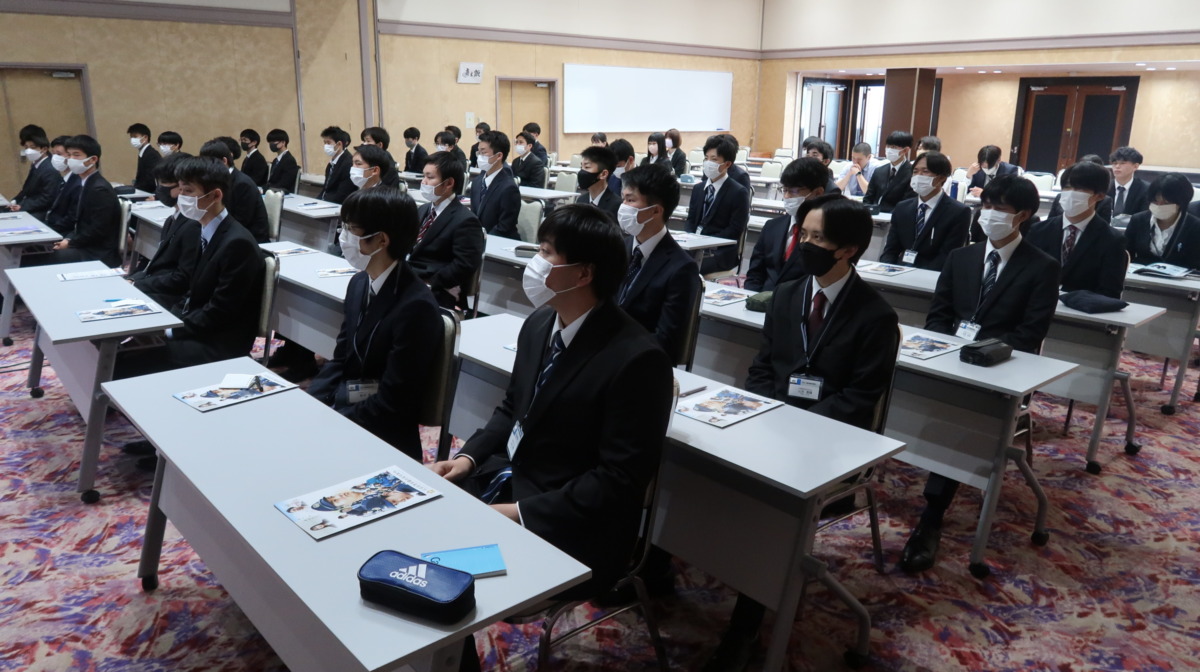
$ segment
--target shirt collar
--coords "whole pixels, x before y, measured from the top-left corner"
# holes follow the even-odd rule
[[[927,216],[940,202],[944,194],[943,190],[939,189],[935,192],[935,195],[927,201],[922,201],[918,199],[918,207],[922,204],[927,205]]]
[[[49,153],[42,155],[42,158],[37,161],[32,165],[34,169],[38,168],[48,157],[49,159]]]
[[[496,176],[506,169],[503,165],[500,169],[485,175],[484,180],[485,186],[490,187]]]
[[[394,261],[388,267],[375,278],[370,281],[371,288],[374,294],[379,294],[381,291],[385,282],[393,271],[398,266],[398,261]]]
[[[564,344],[564,348],[569,347],[575,336],[588,316],[589,316],[593,309],[590,309],[566,327],[562,327],[561,317],[556,317],[555,326],[551,334],[551,339],[553,339],[553,335],[560,332]]]
[[[149,147],[149,143],[145,143],[147,144],[144,144],[139,148],[138,153],[139,158],[143,156],[145,152]]]
[[[727,170],[726,173],[716,180],[709,183],[714,189],[714,194],[719,191],[723,184],[728,180],[729,176],[729,172]]]
[[[452,194],[439,203],[433,207],[435,218],[440,217],[444,211],[456,198],[454,194]]]
[[[279,152],[276,158],[281,158],[281,157],[289,152],[289,150],[285,149],[283,151]]]
[[[1070,226],[1075,226],[1079,231],[1081,235],[1090,222],[1097,216],[1094,210],[1093,213],[1085,219],[1078,223],[1072,224],[1064,214],[1062,221],[1064,232]]]
[[[221,222],[228,216],[228,210],[223,208],[221,212],[216,216],[207,224],[202,226],[201,231],[201,235],[204,239],[206,244],[211,243],[212,238]]]
[[[601,190],[598,196],[592,197],[589,191],[588,193],[590,203],[594,205],[599,206],[600,202],[608,191],[607,186],[605,189]]]
[[[345,150],[336,154],[331,158],[330,163],[331,165],[336,164],[343,154],[345,154]]]
[[[643,260],[649,259],[651,255],[658,245],[661,240],[667,235],[668,231],[665,225],[660,231],[641,243],[637,243],[635,238],[636,248],[640,250],[642,254]]]
[[[987,240],[985,254],[985,266],[987,257],[994,251],[999,252],[1001,259],[1001,266],[1007,263],[1023,239],[1021,235],[1018,231],[1017,237],[1002,248],[996,248],[990,239]]]
[[[1113,188],[1115,193],[1117,188],[1124,187],[1128,193],[1134,179],[1134,176],[1131,176],[1127,182],[1122,184],[1118,182],[1114,179],[1114,184]]]
[[[253,154],[258,151],[257,147],[251,149],[246,152],[246,158],[248,158]]]
[[[832,305],[836,300],[841,291],[843,290],[849,279],[855,272],[852,266],[849,271],[840,279],[826,287],[821,287],[815,276],[813,278],[813,283],[814,293],[818,288],[826,297],[827,301],[827,305]]]

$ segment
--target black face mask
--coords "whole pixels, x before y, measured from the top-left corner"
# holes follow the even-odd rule
[[[242,150],[248,152],[251,148],[250,144],[246,142],[241,142],[240,145]]]
[[[277,153],[280,151],[279,144],[277,143],[269,143],[269,148],[271,152]]]
[[[582,169],[577,172],[578,178],[578,187],[582,190],[588,190],[598,182],[599,178],[599,173],[588,172],[588,171]]]
[[[155,196],[156,200],[169,207],[175,207],[178,199],[171,195],[172,188],[168,187],[158,186],[155,191]]]
[[[800,244],[798,249],[800,262],[805,273],[818,277],[825,275],[833,268],[837,261],[834,250],[827,249],[807,241]]]

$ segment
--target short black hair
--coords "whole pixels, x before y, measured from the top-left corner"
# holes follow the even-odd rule
[[[995,145],[986,145],[979,149],[977,155],[977,161],[982,165],[986,164],[989,168],[998,164],[1001,157],[1001,149]]]
[[[822,237],[841,248],[856,245],[857,251],[850,261],[852,265],[857,263],[870,245],[874,226],[872,217],[867,207],[840,194],[827,194],[814,199],[805,201],[798,212],[796,221],[802,225],[804,217],[813,210],[821,210],[823,219],[822,230]]]
[[[485,131],[479,138],[479,142],[486,142],[494,154],[502,154],[506,160],[509,156],[511,148],[509,139],[507,135],[501,131],[497,130],[495,131]]]
[[[419,140],[421,136],[420,130],[415,127],[407,127],[403,132],[403,138],[407,140],[408,139]]]
[[[247,128],[242,131],[239,137],[243,137],[252,142],[256,144],[261,144],[261,137],[256,130]]]
[[[1088,162],[1079,162],[1066,169],[1061,178],[1061,183],[1064,188],[1083,189],[1102,195],[1107,194],[1111,176],[1107,168]]]
[[[609,145],[609,149],[613,151],[615,157],[618,164],[624,164],[629,158],[634,157],[636,153],[631,143],[622,138],[616,140]]]
[[[1181,211],[1186,211],[1194,195],[1194,188],[1188,179],[1182,173],[1163,173],[1151,183],[1148,192],[1151,203],[1161,195],[1164,200],[1179,206]]]
[[[590,146],[581,151],[581,158],[598,165],[601,171],[607,170],[611,176],[617,164],[617,159],[613,150],[607,147]]]
[[[285,130],[276,128],[270,131],[267,136],[267,139],[269,143],[279,142],[290,143],[290,139],[289,135]]]
[[[49,140],[43,135],[31,135],[22,140],[22,145],[26,142],[32,143],[34,147],[41,148],[49,148],[50,146]]]
[[[367,137],[371,137],[376,142],[380,143],[383,149],[387,150],[390,144],[390,136],[384,128],[376,126],[374,127],[368,127],[362,130],[360,134],[360,140],[365,142]]]
[[[540,125],[535,122],[529,122],[522,127],[522,131],[532,133],[536,135],[541,135],[541,129]]]
[[[351,142],[350,135],[338,126],[331,126],[324,129],[319,136],[323,139],[330,139],[337,143],[341,143],[345,149]]]
[[[717,137],[725,138],[731,141],[736,148],[740,148],[740,144],[738,140],[735,136],[730,133],[722,133],[717,135]]]
[[[489,124],[485,122],[480,122],[475,125],[475,130],[485,132],[492,130]]]
[[[457,138],[452,132],[443,130],[435,134],[434,139],[435,144],[444,144],[452,146],[457,145]]]
[[[921,138],[919,142],[919,147],[922,149],[941,152],[942,147],[941,139],[936,136],[932,135],[928,135]]]
[[[192,155],[181,152],[175,152],[166,157],[156,164],[153,174],[157,183],[174,183],[178,182],[177,170],[180,162],[185,159],[193,158]]]
[[[829,177],[829,170],[821,160],[811,157],[802,157],[792,161],[785,167],[780,176],[780,184],[785,188],[806,188],[810,190],[826,187]]]
[[[814,142],[820,141],[820,138],[816,136],[808,136],[802,141],[801,146],[804,151],[806,151],[811,147]]]
[[[885,146],[903,147],[912,148],[914,140],[913,135],[909,132],[897,130],[890,133],[885,140]]]
[[[444,130],[449,132],[453,134],[457,140],[462,138],[462,132],[461,128],[455,125],[447,125]]]
[[[73,149],[77,149],[82,151],[88,156],[95,156],[99,158],[101,155],[101,147],[97,140],[90,135],[82,134],[69,137],[64,143],[64,148],[68,150]]]
[[[592,290],[599,301],[605,302],[614,298],[626,274],[628,261],[622,232],[604,211],[590,204],[572,203],[555,209],[543,221],[537,232],[537,243],[547,242],[571,264],[591,265],[593,274]]]
[[[143,123],[133,123],[127,129],[127,134],[136,135],[141,135],[150,136],[151,132],[148,126]]]
[[[514,139],[514,144],[516,138],[524,139],[525,143],[531,146],[537,142],[536,138],[530,133],[526,131],[521,132],[517,133]]]
[[[177,145],[182,147],[183,139],[179,133],[172,131],[165,131],[160,133],[157,139],[158,144]]]
[[[602,142],[606,144],[608,143],[607,136],[604,132],[597,132],[592,134],[590,141],[594,143],[597,142]]]
[[[653,133],[649,135],[647,142],[657,145],[658,149],[657,157],[666,157],[665,135],[662,133]]]
[[[868,143],[864,142],[860,142],[852,147],[852,153],[857,153],[865,155],[870,155],[872,152],[872,146]]]
[[[229,136],[218,136],[215,140],[222,142],[229,148],[233,160],[238,160],[241,156],[240,142],[236,139]]]
[[[1079,161],[1084,162],[1089,162],[1094,163],[1098,165],[1104,166],[1105,164],[1104,158],[1096,154],[1088,154],[1080,158]]]
[[[233,155],[228,145],[219,138],[215,138],[204,143],[200,148],[199,155],[201,157],[213,158],[219,161],[224,160],[231,167],[234,159]]]
[[[667,164],[656,162],[631,169],[622,175],[622,186],[636,191],[645,197],[649,204],[662,206],[664,211],[663,216],[664,221],[669,220],[678,205],[680,198],[680,185],[673,171]]]
[[[454,183],[454,193],[461,195],[464,187],[463,183],[466,166],[453,152],[443,151],[429,155],[425,165],[434,167],[437,171],[438,176],[443,180],[452,179]]]
[[[394,259],[404,259],[411,251],[416,239],[419,227],[416,204],[408,194],[392,186],[381,185],[376,188],[356,191],[350,194],[341,206],[340,217],[343,222],[361,228],[366,235],[382,232],[389,236],[388,254]]]
[[[50,143],[50,147],[61,146],[65,146],[66,142],[72,137],[65,134],[54,138]]]
[[[188,183],[197,185],[207,194],[214,189],[221,189],[223,193],[228,192],[231,178],[228,169],[218,159],[201,154],[202,156],[181,158],[175,168],[175,177],[181,183]],[[211,141],[205,145],[216,143]]]
[[[387,151],[373,144],[363,144],[354,150],[369,166],[379,168],[381,178],[389,173],[389,169],[395,170],[394,161],[389,161],[390,156]]]
[[[28,124],[19,129],[19,141],[23,143],[31,137],[35,135],[43,137],[48,137],[48,136],[44,128],[39,125],[33,124]]]
[[[738,152],[738,148],[734,140],[725,135],[716,135],[708,137],[702,150],[706,157],[709,151],[715,149],[718,155],[725,161],[734,162]]]
[[[921,154],[917,157],[917,161],[924,160],[926,164],[926,169],[940,177],[949,177],[953,171],[953,167],[949,159],[943,153],[936,151],[928,151]]]
[[[1036,215],[1040,205],[1039,193],[1037,187],[1033,182],[1026,178],[1014,175],[1004,175],[992,179],[982,190],[980,197],[982,204],[1011,206],[1017,212],[1027,211],[1032,216]]]
[[[1142,153],[1133,147],[1125,146],[1116,149],[1110,154],[1109,161],[1111,163],[1119,161],[1123,161],[1140,164],[1144,162],[1144,157]]]
[[[809,145],[808,150],[817,150],[822,156],[823,160],[827,162],[832,160],[834,158],[835,151],[831,144],[823,140],[817,140]]]

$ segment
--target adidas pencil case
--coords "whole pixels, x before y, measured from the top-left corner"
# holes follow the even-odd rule
[[[471,574],[447,567],[435,564],[394,551],[386,550],[375,553],[358,571],[361,597],[365,600],[441,623],[454,623],[462,619],[475,607],[474,578]]]

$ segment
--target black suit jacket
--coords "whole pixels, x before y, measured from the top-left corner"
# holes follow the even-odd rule
[[[467,161],[467,157],[463,150],[459,146],[455,145],[452,150],[448,150],[463,163],[463,167],[465,171],[469,171],[470,166]]]
[[[520,178],[520,185],[539,188],[543,188],[546,176],[546,166],[536,154],[527,151],[525,155],[514,160],[510,166],[514,177]]]
[[[898,320],[895,310],[852,269],[852,275],[834,303],[828,306],[822,337],[817,344],[809,334],[811,352],[805,352],[801,329],[811,297],[808,292],[811,276],[780,284],[776,289],[765,320],[762,345],[749,370],[745,389],[863,429],[871,429],[876,403],[891,385],[899,344]],[[823,378],[821,397],[816,402],[788,396],[789,378],[794,372]]]
[[[333,358],[327,361],[310,385],[308,392],[413,459],[421,461],[422,451],[419,432],[419,408],[430,387],[430,376],[442,330],[442,324],[437,303],[428,289],[405,262],[401,261],[392,271],[379,293],[368,302],[370,278],[366,272],[359,272],[350,280],[344,304],[344,319],[337,339]],[[344,383],[354,380],[376,381],[379,386],[376,393],[357,403],[349,404]]]
[[[610,189],[606,188],[602,194],[599,202],[598,207],[608,215],[613,223],[617,223],[617,213],[622,203],[622,198],[618,194],[614,194]],[[592,204],[590,192],[584,191],[576,198],[576,203],[581,204]]]
[[[1096,216],[1108,222],[1112,221],[1114,202],[1111,197],[1107,196],[1096,206]],[[1049,211],[1047,218],[1061,218],[1064,214],[1061,205],[1061,194],[1055,196]]]
[[[1114,216],[1123,214],[1132,216],[1149,209],[1149,185],[1144,181],[1134,177],[1127,187],[1128,192],[1125,198],[1124,207],[1120,212],[1114,211]],[[1116,189],[1117,185],[1114,179],[1110,184],[1108,195],[1115,203],[1117,199]]]
[[[332,162],[325,167],[325,183],[319,199],[334,203],[341,204],[349,194],[354,192],[357,188],[350,179],[350,171],[352,160],[350,153],[344,151],[337,159],[336,163]]]
[[[269,225],[265,205],[262,196],[254,182],[249,176],[235,168],[230,175],[230,189],[224,201],[232,217],[244,226],[254,237],[257,242],[262,243],[269,242]]]
[[[241,168],[241,172],[246,175],[254,182],[256,186],[266,190],[268,186],[270,170],[265,158],[260,150],[255,149],[252,153],[248,154],[244,160]]]
[[[548,152],[545,146],[536,139],[534,143],[530,149],[529,153],[536,156],[541,160],[543,165],[548,165]]]
[[[704,216],[704,200],[708,182],[704,182],[693,188],[689,203],[689,211],[685,227],[688,233],[700,232],[706,235],[735,240],[739,239],[748,223],[750,200],[744,187],[730,177],[722,184],[708,213]],[[703,274],[732,269],[740,263],[737,245],[727,245],[706,252],[699,272]]]
[[[557,315],[551,307],[542,307],[529,316],[521,329],[514,368],[505,397],[486,425],[468,440],[462,451],[479,465],[508,463],[506,446],[516,422],[521,421],[524,434],[511,461],[513,498],[518,504],[525,527],[592,569],[596,589],[607,588],[627,570],[640,520],[640,511],[648,484],[657,472],[671,407],[672,374],[669,359],[642,327],[611,302],[595,306],[568,347],[560,354],[545,385],[533,399],[535,383],[543,369]]]
[[[677,177],[687,172],[687,159],[685,154],[680,148],[673,148],[672,150],[668,150],[672,169]]]
[[[994,177],[999,177],[1007,175],[1018,175],[1018,167],[1003,161],[1000,161],[997,167],[997,171]],[[984,188],[986,181],[986,173],[980,168],[972,177],[968,188]]]
[[[181,300],[188,290],[192,276],[200,258],[200,224],[177,213],[167,219],[162,228],[160,243],[156,252],[145,268],[130,277],[136,287],[164,306],[173,306]]]
[[[77,175],[69,174],[66,180],[59,179],[63,181],[59,188],[50,208],[47,212],[44,221],[48,226],[61,235],[67,236],[74,228],[75,217],[78,206],[80,191],[80,179]]]
[[[647,154],[638,166],[644,166],[654,164],[662,164],[672,168],[671,160],[668,155],[662,154],[654,156]]]
[[[452,307],[457,304],[453,296],[447,291],[470,282],[482,263],[485,246],[484,232],[476,215],[455,197],[451,197],[450,202],[415,246],[409,257],[409,264],[420,279],[429,284],[439,304],[445,307]],[[423,223],[433,206],[430,202],[420,206],[417,221]],[[462,293],[458,305],[466,305],[466,296]]]
[[[162,158],[157,149],[148,144],[139,154],[136,173],[133,186],[137,189],[153,194],[157,186],[153,171]]]
[[[54,202],[63,183],[62,177],[54,168],[49,154],[39,162],[31,166],[21,189],[12,200],[21,206],[21,210],[40,220],[45,221],[47,214]]]
[[[428,151],[418,143],[411,149],[407,150],[405,157],[404,172],[410,172],[421,173],[428,158]]]
[[[736,164],[732,164],[727,173],[731,179],[735,181],[744,187],[746,191],[747,199],[752,200],[754,193],[754,189],[750,178],[750,174],[740,165]],[[703,181],[707,183],[707,177]]]
[[[918,240],[916,233],[917,212],[920,201],[916,197],[900,202],[893,211],[888,232],[880,258],[882,263],[903,265],[904,252],[908,250],[917,250],[917,258],[913,266],[928,270],[941,271],[950,252],[967,244],[971,220],[971,210],[961,203],[943,194],[932,212],[928,214],[926,223]]]
[[[993,287],[981,304],[979,300],[986,260],[987,243],[978,243],[951,251],[944,269],[939,277],[925,326],[928,330],[954,335],[961,320],[972,320],[981,326],[976,340],[997,338],[1019,351],[1037,353],[1047,334],[1057,306],[1059,262],[1022,238]]]
[[[1200,201],[1193,201],[1188,207],[1188,213],[1193,216],[1200,218]]]
[[[786,214],[766,221],[754,247],[743,288],[758,292],[773,291],[777,285],[783,269],[788,241],[788,232],[792,219],[790,215]]]
[[[485,180],[484,173],[475,177],[471,185],[470,201],[472,210],[488,233],[512,239],[520,239],[517,227],[517,220],[521,205],[520,191],[509,171],[503,167],[496,173],[487,191],[486,200],[482,196]]]
[[[121,219],[121,208],[113,187],[98,171],[89,177],[84,184],[76,205],[72,230],[64,236],[70,240],[69,248],[76,251],[78,257],[69,260],[98,260],[111,267],[117,267],[121,262],[118,237],[125,226]]]
[[[1200,217],[1185,212],[1181,221],[1175,224],[1175,228],[1164,249],[1164,254],[1160,256],[1153,253],[1151,246],[1153,235],[1153,228],[1158,226],[1148,210],[1134,215],[1124,232],[1125,242],[1133,263],[1148,264],[1163,262],[1192,269],[1200,268]]]
[[[1096,215],[1078,236],[1072,254],[1061,269],[1060,282],[1062,291],[1087,290],[1120,299],[1122,293],[1127,262],[1124,239],[1108,222]],[[1062,218],[1055,217],[1038,223],[1031,227],[1027,237],[1028,241],[1054,259],[1060,259],[1065,235]]]
[[[653,335],[675,365],[681,362],[683,351],[689,335],[686,331],[695,297],[702,287],[698,268],[693,257],[681,248],[668,231],[656,246],[631,284],[618,293],[621,308],[644,328]],[[631,237],[627,245],[631,257],[636,240]]]
[[[281,190],[285,193],[292,193],[296,187],[299,170],[299,166],[290,151],[279,155],[272,162],[267,186],[271,189]]]
[[[890,177],[891,164],[883,165],[876,167],[869,182],[867,191],[862,202],[869,205],[879,204],[881,212],[892,212],[900,202],[916,196],[910,185],[912,174],[912,163],[906,160],[898,169],[895,178]]]

